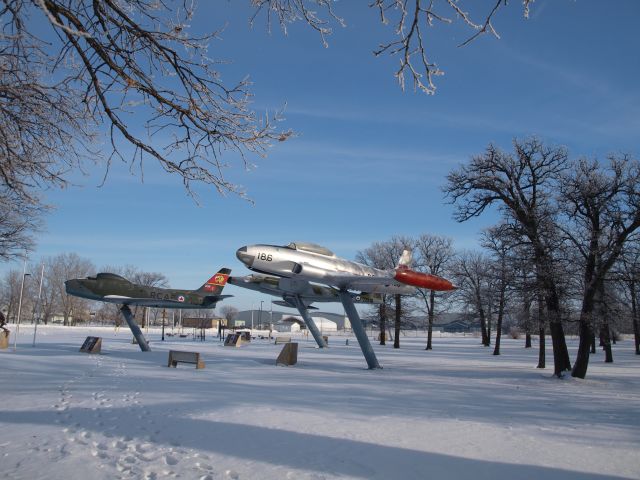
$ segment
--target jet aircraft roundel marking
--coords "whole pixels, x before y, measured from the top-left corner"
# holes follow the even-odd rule
[[[182,296],[178,296],[178,300],[179,302],[183,302],[185,301],[185,297],[181,295]]]

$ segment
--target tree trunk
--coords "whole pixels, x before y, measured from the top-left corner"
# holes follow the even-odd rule
[[[636,355],[640,355],[640,327],[638,321],[636,290],[635,280],[633,280],[631,284],[631,290],[632,312],[632,317],[634,333],[635,347],[635,351]]]
[[[546,368],[545,347],[545,329],[543,324],[541,324],[539,330],[539,361],[537,367],[541,369]]]
[[[427,343],[426,350],[432,350],[432,335],[434,315],[435,293],[432,289],[430,292],[430,299],[429,297],[430,307],[428,313],[428,320],[427,339]]]
[[[549,328],[551,336],[553,348],[554,366],[554,375],[558,377],[562,377],[563,372],[571,369],[571,364],[567,349],[565,336],[561,321],[561,310],[555,281],[553,277],[553,269],[545,252],[545,248],[540,244],[534,245],[536,268],[536,272],[538,284],[538,296],[544,295],[546,302],[546,312],[549,319]],[[536,237],[531,237],[532,241]]]
[[[489,347],[491,344],[491,332],[493,313],[492,308],[490,302],[487,313],[487,318],[486,322],[487,326],[487,331],[486,342],[485,346]]]
[[[489,344],[487,336],[487,331],[485,313],[479,296],[476,300],[477,302],[477,307],[480,319],[481,337],[483,346],[488,346]]]
[[[605,363],[613,363],[613,358],[611,344],[611,335],[605,303],[605,289],[604,282],[600,281],[598,286],[597,297],[598,297],[597,308],[599,318],[601,322],[601,334],[603,349],[605,352]]]
[[[605,353],[605,363],[613,363],[613,358],[611,344],[611,338],[610,331],[609,327],[607,323],[603,323],[601,327],[601,334],[603,341],[603,349]]]
[[[584,311],[581,313],[579,330],[580,335],[578,352],[571,376],[584,379],[585,378],[588,366],[590,352],[592,345],[595,346],[595,339],[591,325],[591,314]]]
[[[538,298],[538,316],[539,338],[539,360],[537,368],[546,368],[545,335],[545,329],[544,306],[544,301],[541,295],[539,293]]]
[[[500,346],[502,326],[505,298],[505,282],[502,278],[498,309],[498,316],[497,321],[496,332],[495,345],[493,355],[500,355]],[[502,268],[506,268],[504,264]]]
[[[400,348],[400,339],[401,317],[401,295],[395,295],[395,329],[394,348]]]
[[[593,331],[593,329],[591,329],[591,349],[590,353],[593,354],[597,353],[596,352],[596,347],[595,334]]]
[[[532,348],[531,330],[530,303],[528,300],[525,300],[524,306],[525,322],[525,348]]]
[[[383,296],[383,301],[379,308],[380,324],[380,345],[386,345],[386,319],[387,315],[386,310],[386,301]]]

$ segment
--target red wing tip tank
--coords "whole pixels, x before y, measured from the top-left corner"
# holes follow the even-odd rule
[[[449,291],[457,289],[451,282],[441,277],[412,270],[404,265],[399,265],[396,269],[394,279],[405,284],[421,288],[439,291]]]

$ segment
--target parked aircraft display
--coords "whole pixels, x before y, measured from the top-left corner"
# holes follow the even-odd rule
[[[197,290],[172,289],[147,286],[133,283],[123,277],[113,273],[99,273],[95,276],[82,279],[73,279],[65,281],[66,293],[87,299],[124,305],[134,305],[159,308],[182,309],[213,309],[218,301],[231,296],[232,295],[220,295],[229,277],[231,270],[227,268],[222,268]]]
[[[415,287],[443,291],[448,291],[456,288],[447,280],[437,276],[415,271],[410,269],[411,253],[405,249],[396,268],[385,270],[372,267],[338,257],[328,249],[314,244],[297,242],[284,246],[258,244],[241,247],[236,253],[237,258],[253,271],[310,282],[315,282],[334,287],[341,291],[357,291],[369,293],[381,293],[410,295],[415,292]]]
[[[273,301],[274,304],[287,307],[298,308],[297,298],[301,299],[304,306],[310,309],[316,309],[311,306],[314,302],[340,302],[339,290],[331,287],[309,283],[303,280],[257,274],[240,277],[229,277],[228,283],[241,287],[283,298],[282,301]],[[357,293],[352,293],[351,297],[355,303],[378,304],[383,303],[381,294]]]

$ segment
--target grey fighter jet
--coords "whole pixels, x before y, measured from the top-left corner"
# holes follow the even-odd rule
[[[66,280],[65,285],[67,294],[98,301],[127,305],[134,305],[159,308],[182,309],[213,309],[218,301],[231,296],[232,295],[220,295],[227,282],[231,270],[227,268],[222,268],[197,290],[170,289],[151,287],[133,283],[121,276],[111,273],[99,273],[94,277]]]

